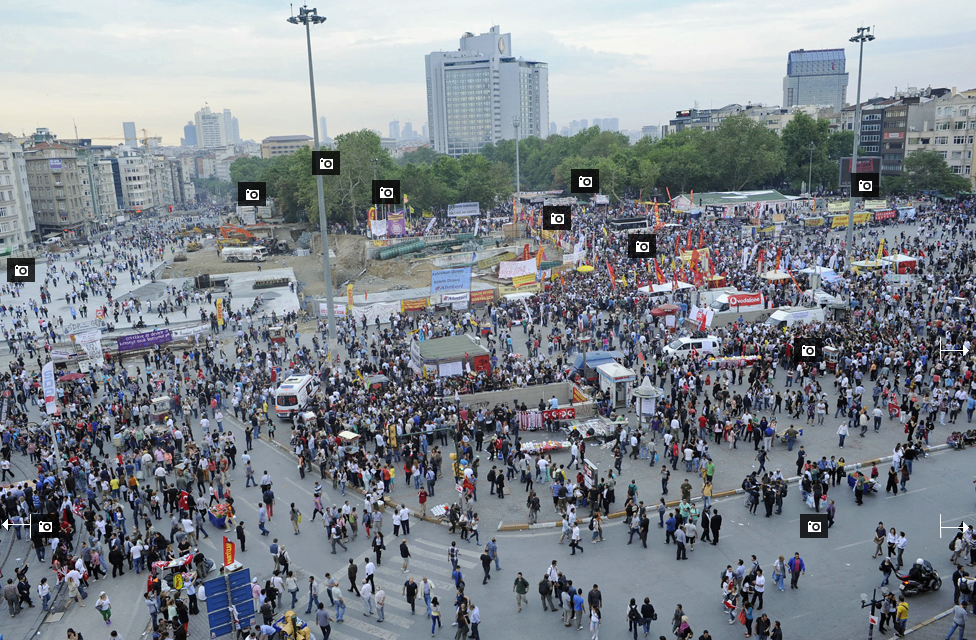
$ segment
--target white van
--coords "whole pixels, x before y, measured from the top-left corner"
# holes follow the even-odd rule
[[[796,324],[824,323],[825,317],[824,309],[820,307],[809,308],[807,307],[781,307],[773,312],[771,316],[765,321],[766,325],[772,326],[777,328],[790,327]]]
[[[717,313],[730,312],[751,311],[757,309],[763,309],[765,306],[765,300],[764,295],[760,292],[739,292],[719,295],[709,306]]]
[[[705,354],[716,356],[720,356],[721,343],[721,339],[716,336],[709,336],[699,338],[685,337],[677,338],[663,348],[665,354],[684,358],[692,356],[692,350],[696,351],[698,356]]]
[[[310,375],[295,375],[287,378],[279,385],[275,393],[275,412],[279,418],[289,418],[295,412],[303,411],[307,404],[313,399],[319,388],[317,379]]]

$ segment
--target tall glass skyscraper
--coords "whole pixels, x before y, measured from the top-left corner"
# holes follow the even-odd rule
[[[846,104],[846,92],[849,76],[845,69],[846,61],[844,49],[808,50],[801,49],[789,52],[787,73],[783,81],[783,107],[788,108],[801,105],[829,105],[839,112]]]
[[[477,35],[465,33],[460,40],[460,49],[454,52],[435,52],[426,56],[427,97],[431,144],[436,151],[456,157],[470,153],[477,153],[488,143],[516,137],[513,119],[518,118],[521,124],[520,137],[546,137],[548,133],[548,69],[546,63],[528,61],[511,55],[511,34],[501,34],[499,26],[493,26],[488,33]]]

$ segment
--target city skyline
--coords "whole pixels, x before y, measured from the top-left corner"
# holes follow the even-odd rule
[[[427,122],[424,54],[455,49],[463,32],[484,33],[495,23],[512,35],[512,49],[527,60],[544,60],[549,66],[549,117],[560,129],[571,121],[609,112],[618,118],[621,131],[666,123],[676,110],[739,103],[781,104],[786,55],[793,49],[845,48],[849,73],[857,73],[857,50],[847,39],[883,5],[851,7],[840,2],[808,7],[763,8],[731,1],[696,13],[671,2],[651,9],[628,2],[611,2],[596,16],[583,3],[499,3],[484,11],[450,4],[407,1],[392,15],[345,6],[318,9],[329,20],[311,31],[320,114],[328,118],[332,135],[364,128],[385,131],[389,121],[412,122],[416,132]],[[287,22],[288,6],[269,7],[254,0],[232,5],[223,1],[207,5],[148,2],[136,13],[119,3],[71,4],[56,1],[50,5],[43,41],[27,35],[36,27],[36,15],[23,6],[9,8],[0,31],[0,49],[8,63],[0,74],[5,86],[15,87],[16,98],[5,103],[0,130],[21,135],[46,126],[63,138],[72,137],[75,122],[82,138],[123,137],[121,122],[134,122],[168,146],[178,146],[187,118],[205,103],[230,109],[240,121],[240,138],[258,141],[272,135],[311,134],[303,33]],[[884,21],[876,25],[877,40],[866,47],[863,100],[910,86],[976,88],[971,62],[976,56],[976,9],[962,0],[949,0],[947,9],[955,17],[936,35],[917,35],[909,0],[884,3]]]

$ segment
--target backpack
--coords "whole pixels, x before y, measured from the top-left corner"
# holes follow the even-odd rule
[[[639,612],[635,606],[631,606],[628,612],[628,620],[635,621],[640,619],[641,617]]]
[[[594,519],[591,519],[588,526],[589,530],[592,531],[595,529],[595,523]]]
[[[539,584],[539,593],[542,595],[548,595],[551,593],[552,589],[551,585],[548,579],[543,579]]]

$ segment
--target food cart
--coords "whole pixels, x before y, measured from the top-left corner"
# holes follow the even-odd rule
[[[282,326],[274,326],[269,328],[270,341],[276,343],[280,344],[285,342],[286,340]]]
[[[154,422],[162,422],[171,412],[171,398],[168,396],[160,396],[151,400],[151,412]]]
[[[208,516],[210,521],[213,526],[219,529],[224,529],[226,524],[227,510],[227,505],[223,503],[219,503],[212,507],[208,508]]]
[[[827,370],[831,372],[836,372],[837,366],[839,359],[840,350],[838,347],[830,346],[824,346],[824,356],[826,363]]]
[[[360,435],[354,432],[344,430],[339,433],[338,436],[340,444],[347,455],[353,455],[359,451],[360,445]]]

